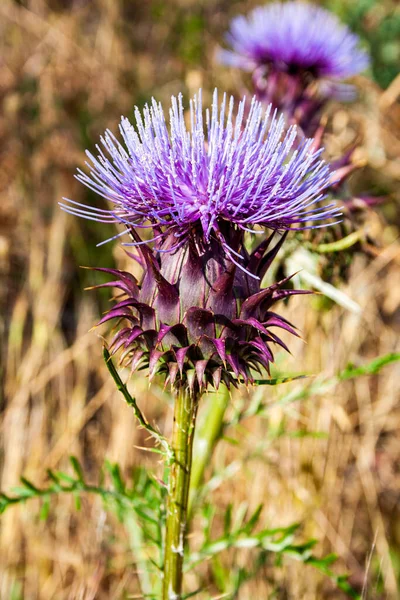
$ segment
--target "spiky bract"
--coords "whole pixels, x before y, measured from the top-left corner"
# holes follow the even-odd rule
[[[213,242],[203,250],[192,240],[187,247],[173,254],[156,252],[145,245],[138,248],[145,275],[140,285],[131,273],[109,269],[98,269],[114,276],[115,280],[95,287],[118,287],[123,294],[112,309],[105,314],[99,324],[115,319],[117,331],[111,344],[111,352],[121,351],[121,363],[133,371],[141,368],[148,369],[150,377],[161,373],[171,385],[186,385],[193,390],[201,391],[209,385],[218,388],[221,381],[228,386],[252,382],[255,372],[269,371],[269,367],[274,358],[271,345],[278,345],[288,350],[278,334],[280,329],[297,335],[289,321],[272,311],[276,302],[291,295],[307,292],[284,288],[287,278],[265,289],[260,289],[260,281],[284,241],[285,235],[270,249],[273,234],[262,242],[252,254],[245,253],[244,267],[260,278],[250,277],[227,261]]]

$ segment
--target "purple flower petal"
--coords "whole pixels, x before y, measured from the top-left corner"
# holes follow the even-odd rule
[[[271,107],[265,111],[254,97],[249,107],[245,107],[245,99],[240,103],[235,118],[233,98],[228,101],[224,95],[220,106],[216,90],[204,124],[201,92],[190,103],[190,130],[187,129],[181,96],[173,97],[168,129],[161,105],[154,101],[141,112],[136,108],[136,130],[127,119],[122,119],[120,130],[125,145],[119,142],[111,132],[106,132],[97,158],[88,152],[88,175],[80,171],[77,179],[107,199],[113,205],[109,210],[92,208],[81,209],[72,201],[62,205],[63,209],[85,218],[103,221],[106,214],[108,221],[125,225],[134,237],[132,244],[142,249],[148,269],[156,268],[153,258],[134,228],[153,227],[153,238],[160,252],[174,253],[193,237],[201,244],[210,246],[212,239],[220,245],[230,259],[241,267],[242,256],[230,246],[232,230],[247,231],[257,225],[275,230],[300,229],[317,226],[318,222],[338,217],[340,213],[336,205],[320,205],[331,178],[329,167],[320,158],[321,150],[314,150],[313,139],[307,139],[299,144],[295,127],[287,129],[283,118],[271,114]],[[163,247],[165,239],[174,240]],[[230,232],[227,238],[227,225]]]

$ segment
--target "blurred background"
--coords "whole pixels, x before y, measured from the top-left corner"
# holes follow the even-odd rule
[[[96,244],[115,233],[111,228],[65,215],[56,204],[63,196],[102,207],[102,201],[74,180],[75,168],[84,166],[84,149],[93,147],[107,127],[116,133],[121,114],[131,117],[134,105],[142,106],[153,94],[167,106],[171,95],[182,91],[186,98],[202,85],[206,104],[215,86],[237,94],[246,84],[246,76],[215,64],[214,56],[232,17],[249,10],[257,3],[222,0],[1,0],[0,5],[0,192],[0,362],[1,384],[0,415],[0,489],[7,491],[17,484],[22,473],[39,485],[45,482],[47,468],[68,470],[68,455],[78,456],[89,478],[96,480],[104,460],[118,461],[127,477],[135,464],[159,468],[153,456],[137,447],[148,443],[113,386],[102,360],[99,332],[88,332],[108,303],[108,293],[83,292],[83,288],[98,282],[94,274],[78,266],[126,266],[126,259],[117,242],[96,248]],[[400,597],[400,441],[399,368],[394,363],[377,375],[341,383],[297,402],[279,402],[297,383],[262,390],[271,397],[271,409],[261,418],[247,419],[238,430],[233,427],[219,444],[207,476],[232,463],[238,467],[209,497],[221,512],[229,501],[237,508],[247,499],[253,510],[264,501],[263,524],[276,527],[301,520],[305,538],[317,537],[316,554],[338,553],[338,572],[350,571],[352,583],[370,599]],[[357,142],[356,161],[364,166],[351,177],[352,193],[386,196],[387,202],[364,213],[359,226],[369,235],[368,247],[354,249],[346,264],[346,277],[334,281],[360,308],[357,313],[314,297],[295,298],[286,309],[307,342],[291,341],[292,356],[278,356],[280,371],[333,376],[350,362],[358,366],[399,348],[400,316],[399,192],[400,174],[400,9],[396,0],[331,0],[324,3],[358,33],[373,57],[370,72],[355,81],[360,94],[356,104],[330,107],[326,139],[327,155],[335,157]],[[86,497],[79,513],[68,495],[53,499],[49,519],[40,521],[37,501],[7,511],[0,521],[0,599],[20,600],[133,598],[136,591],[126,533],[116,519],[105,513],[99,498]],[[343,598],[331,583],[311,568],[286,559],[282,567],[266,569],[240,591],[240,600]],[[171,427],[171,408],[162,389],[137,377],[132,384],[145,415],[168,434]],[[200,600],[219,596],[218,584],[206,568]],[[223,558],[226,567],[252,561],[249,551]],[[251,394],[245,391],[233,395],[231,408]]]

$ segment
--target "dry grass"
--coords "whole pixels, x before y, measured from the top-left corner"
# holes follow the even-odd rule
[[[209,92],[215,83],[233,89],[238,82],[220,68],[211,71],[214,45],[227,23],[229,2],[211,0],[202,7],[190,0],[172,0],[167,4],[104,0],[0,2],[1,167],[0,245],[1,367],[4,396],[1,402],[1,490],[15,486],[22,473],[41,484],[46,468],[67,468],[67,457],[74,453],[94,480],[105,458],[119,462],[126,474],[133,464],[150,464],[150,456],[134,447],[146,443],[131,414],[116,393],[101,360],[101,344],[96,333],[87,333],[108,299],[81,292],[91,277],[77,268],[77,264],[101,265],[124,261],[118,249],[94,249],[108,232],[63,214],[56,204],[63,194],[81,201],[87,194],[73,179],[74,168],[83,162],[83,148],[92,145],[107,126],[115,129],[120,113],[130,115],[131,107],[155,93],[163,100],[181,89],[189,93],[200,84]],[[380,375],[341,384],[335,390],[305,403],[272,408],[267,418],[244,422],[237,448],[221,441],[213,462],[218,468],[233,460],[241,461],[240,471],[213,494],[220,505],[248,500],[253,508],[266,501],[263,522],[277,527],[299,520],[305,523],[304,536],[319,538],[318,552],[338,552],[355,585],[365,586],[365,598],[398,599],[400,567],[399,368],[390,365]],[[357,158],[367,166],[352,180],[356,192],[371,187],[392,193],[393,202],[379,212],[367,215],[365,226],[377,243],[373,257],[358,252],[353,258],[345,290],[362,308],[356,315],[336,306],[325,307],[311,299],[296,299],[288,309],[308,343],[292,343],[293,358],[285,358],[280,367],[287,371],[333,374],[351,361],[357,364],[397,349],[400,324],[398,220],[395,191],[400,178],[400,132],[399,79],[384,93],[365,79],[359,80],[364,96],[356,107],[339,110],[331,123],[330,152],[337,155],[355,139],[360,141]],[[0,598],[105,600],[136,592],[135,579],[129,575],[130,556],[126,534],[94,498],[85,499],[81,512],[76,512],[71,497],[59,497],[53,504],[49,521],[39,521],[33,504],[10,510],[0,520]],[[310,600],[342,596],[310,568],[288,561],[280,573],[281,595],[272,597]],[[169,432],[170,412],[161,390],[135,379],[135,391],[148,417]],[[241,592],[240,600],[268,598],[272,590],[268,572]],[[328,435],[296,438],[288,434],[299,429]],[[272,432],[284,421],[287,434],[273,440]],[[216,591],[212,588],[202,597],[209,598]],[[271,391],[272,400],[284,392]]]

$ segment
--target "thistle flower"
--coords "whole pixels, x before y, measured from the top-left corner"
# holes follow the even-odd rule
[[[284,118],[272,115],[270,106],[265,112],[260,102],[253,98],[248,115],[244,121],[245,99],[240,102],[235,123],[233,119],[234,102],[232,97],[227,108],[225,95],[219,110],[217,92],[215,90],[211,112],[206,111],[206,135],[204,129],[201,94],[190,102],[190,132],[186,127],[181,96],[172,98],[169,133],[161,105],[154,101],[142,111],[135,109],[136,129],[126,118],[122,118],[120,129],[125,148],[109,130],[101,140],[104,150],[97,146],[99,154],[97,158],[87,151],[89,174],[79,171],[76,178],[112,203],[114,207],[108,210],[85,206],[68,199],[61,206],[70,213],[86,218],[109,223],[119,223],[137,228],[151,227],[158,244],[172,235],[176,242],[169,248],[170,252],[182,247],[193,237],[207,246],[212,238],[217,240],[231,260],[235,261],[242,236],[237,234],[259,226],[274,230],[301,229],[318,226],[318,222],[340,215],[335,204],[321,205],[329,179],[329,168],[321,159],[322,149],[313,151],[314,140],[309,139],[298,145],[295,126],[286,131]]]
[[[355,95],[353,86],[342,83],[343,80],[365,70],[369,63],[368,54],[359,47],[359,37],[354,34],[331,13],[325,9],[298,1],[282,3],[278,2],[254,9],[248,17],[240,16],[234,18],[226,38],[232,50],[219,50],[218,60],[227,65],[238,67],[252,72],[255,91],[258,98],[267,104],[271,103],[286,115],[288,120],[299,124],[306,135],[313,135],[318,126],[319,114],[327,99],[352,100]]]
[[[172,99],[169,131],[160,105],[154,102],[141,113],[136,109],[136,129],[124,118],[120,128],[126,148],[108,131],[101,140],[106,153],[98,147],[97,159],[88,152],[90,175],[79,171],[78,179],[110,201],[113,207],[107,210],[83,206],[69,199],[62,207],[73,214],[99,221],[121,223],[133,240],[126,244],[135,246],[144,274],[140,283],[130,273],[109,269],[99,269],[115,276],[115,280],[99,286],[112,286],[120,289],[124,295],[99,323],[115,319],[128,325],[118,329],[111,345],[113,352],[122,349],[121,361],[133,369],[147,367],[151,375],[162,372],[173,386],[179,382],[201,391],[208,384],[218,387],[221,380],[227,385],[253,381],[253,371],[268,370],[273,358],[271,344],[286,347],[276,332],[276,328],[296,334],[292,325],[272,311],[276,302],[291,295],[305,292],[283,288],[289,278],[261,290],[261,280],[285,239],[286,233],[273,245],[277,229],[320,227],[320,221],[340,215],[334,204],[319,204],[330,181],[330,173],[310,139],[298,144],[295,128],[286,129],[283,119],[264,111],[260,103],[253,99],[248,116],[244,119],[245,101],[240,103],[235,123],[233,119],[233,99],[226,108],[225,95],[220,108],[215,91],[211,112],[206,111],[206,135],[204,129],[201,96],[194,98],[190,105],[190,131],[186,128],[181,97]],[[272,229],[272,234],[261,242],[253,252],[247,252],[244,236],[256,226]],[[143,241],[138,232],[144,226],[152,229],[152,244]]]
[[[325,9],[298,1],[283,3],[278,2],[254,9],[247,18],[241,15],[233,19],[230,32],[226,37],[233,50],[220,52],[220,60],[228,64],[250,70],[267,65],[277,70],[282,70],[292,73],[306,73],[315,78],[332,78],[340,80],[350,77],[364,70],[369,62],[367,53],[359,47],[359,38],[354,34],[331,13]]]

